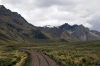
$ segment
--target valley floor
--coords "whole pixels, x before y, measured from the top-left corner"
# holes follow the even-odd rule
[[[76,42],[72,43],[74,42],[70,42],[60,43],[61,42],[57,43],[46,43],[32,44],[28,45],[25,47],[23,47],[31,50],[34,50],[38,52],[42,53],[48,56],[58,63],[60,66],[100,66],[100,41],[89,41],[87,42]]]
[[[87,42],[48,42],[40,43],[24,44],[10,44],[0,45],[0,66],[29,66],[27,65],[34,66],[60,66],[58,65],[63,66],[100,66],[100,41],[89,41]],[[23,49],[18,49],[20,48],[25,48]],[[26,64],[27,63],[29,64]]]

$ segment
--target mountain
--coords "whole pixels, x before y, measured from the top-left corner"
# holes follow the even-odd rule
[[[72,26],[67,23],[64,24],[58,27],[61,29],[64,29],[68,31],[72,31],[71,32],[75,30],[78,26],[79,25],[74,25]]]
[[[67,30],[68,33],[78,39],[82,41],[93,40],[100,40],[100,32],[96,31],[90,30],[82,25],[76,25],[70,26],[70,25],[65,23],[65,24],[60,26],[59,28],[63,30]]]
[[[50,40],[57,41],[68,41],[72,42],[77,41],[81,41],[96,40],[100,40],[100,32],[93,30],[91,30],[87,28],[82,25],[74,25],[72,26],[66,23],[62,25],[57,27],[53,27],[51,28],[47,26],[43,27],[37,27],[33,25],[28,23],[21,15],[16,12],[13,12],[8,9],[7,9],[2,5],[0,5],[0,42],[2,43],[6,43],[4,42],[9,43],[7,42],[14,43],[19,43],[17,42],[24,43],[32,43],[32,42],[40,40],[45,41],[49,40],[52,41]]]
[[[58,40],[59,39],[60,40],[69,41],[73,42],[71,41],[83,41],[96,40],[100,40],[100,32],[92,30],[89,30],[89,28],[87,28],[82,25],[74,25],[72,26],[67,23],[66,23],[62,25],[61,26],[49,28],[50,27],[37,27],[38,29],[39,30],[43,33],[48,37],[54,40],[54,39]]]
[[[39,30],[52,40],[56,40],[65,41],[78,41],[78,39],[74,37],[67,32],[67,30],[60,29],[56,27],[48,28],[50,27],[37,27],[38,31]]]
[[[13,12],[8,9],[7,9],[2,5],[0,5],[0,40],[1,42],[5,41],[9,42],[13,41],[18,42],[30,42],[29,38],[30,39],[32,40],[33,38],[33,40],[36,39],[47,39],[49,38],[45,36],[42,32],[37,30],[36,27],[28,23],[21,15],[16,12]]]

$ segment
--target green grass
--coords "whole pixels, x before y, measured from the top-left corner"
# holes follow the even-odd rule
[[[6,45],[0,45],[0,66],[26,66],[24,65],[28,57],[26,53],[15,49],[16,48]]]
[[[62,43],[58,42],[60,43],[44,43],[42,44],[43,43],[34,44],[30,44],[25,47],[25,48],[30,49],[32,49],[45,54],[52,58],[53,59],[59,64],[62,66],[100,66],[100,41],[90,41],[86,42],[76,42],[72,43],[74,42],[68,43],[70,42]]]
[[[47,55],[55,61],[61,66],[100,66],[100,41],[96,41],[80,42],[62,42],[46,41],[41,41],[43,40],[39,41],[37,39],[37,41],[31,44],[0,44],[0,64],[1,64],[0,66],[25,66],[25,63],[29,63],[29,59],[28,61],[26,60],[30,57],[27,57],[31,55],[28,54],[28,56],[25,52],[18,50],[17,49],[17,48],[21,48],[19,47],[24,48],[34,50],[38,52],[39,52],[43,53]]]

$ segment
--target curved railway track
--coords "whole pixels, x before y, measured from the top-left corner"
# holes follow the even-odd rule
[[[29,63],[31,64],[28,66],[59,66],[59,65],[47,56],[43,54],[36,52],[32,50],[28,50],[24,49],[22,50],[25,51],[29,53],[30,53],[31,58],[30,56],[31,60]]]

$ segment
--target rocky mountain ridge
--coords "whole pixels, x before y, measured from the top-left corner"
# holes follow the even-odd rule
[[[16,12],[13,12],[8,9],[7,9],[2,5],[0,5],[0,41],[3,42],[3,41],[12,42],[12,41],[19,42],[29,43],[32,42],[37,39],[42,39],[40,40],[44,39],[61,41],[81,41],[96,40],[100,40],[100,32],[93,30],[91,30],[87,28],[82,25],[74,25],[72,26],[66,23],[58,27],[51,27],[53,28],[45,27],[37,27],[33,25],[28,23],[21,15]]]
[[[97,35],[100,34],[100,32],[97,31],[96,33],[91,30],[89,28],[84,27],[83,25],[73,25],[73,26],[71,26],[70,25],[68,26],[68,24],[64,24],[64,25],[60,26],[60,29],[64,29],[67,30],[68,33],[76,37],[78,39],[83,41],[87,41],[87,40],[99,40],[100,39],[100,35]],[[97,33],[99,33],[97,34]]]
[[[36,27],[28,23],[21,15],[16,12],[13,12],[8,9],[7,9],[2,5],[0,5],[0,38],[2,42],[5,41],[11,42],[12,40],[16,42],[22,42],[26,43],[27,42],[32,42],[28,39],[32,39],[30,40],[34,39],[32,40],[37,39],[47,39],[47,38],[42,32],[37,30]]]

